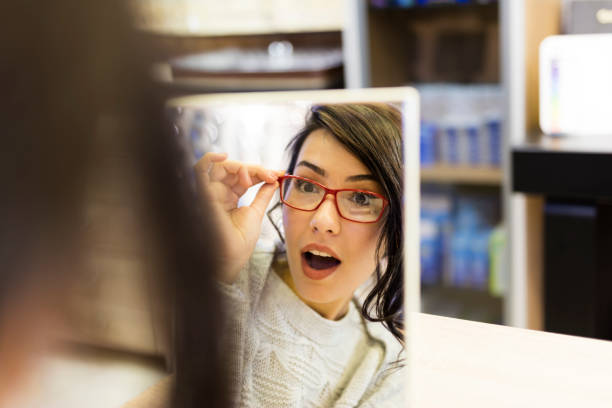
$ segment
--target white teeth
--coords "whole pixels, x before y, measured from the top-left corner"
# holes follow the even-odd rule
[[[323,257],[334,257],[331,255],[320,251],[314,250],[310,250],[307,252],[313,253],[311,254]]]

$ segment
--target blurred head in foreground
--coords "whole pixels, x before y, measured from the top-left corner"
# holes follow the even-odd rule
[[[206,406],[223,406],[224,398],[216,338],[219,310],[212,287],[210,271],[215,268],[214,241],[209,239],[210,227],[201,218],[207,209],[195,208],[180,147],[165,131],[162,101],[148,80],[148,68],[153,56],[142,51],[149,48],[134,30],[124,1],[84,2],[76,0],[58,0],[53,2],[11,1],[0,2],[0,71],[2,142],[0,150],[0,342],[0,406],[27,374],[30,357],[48,341],[67,291],[83,270],[89,225],[85,206],[86,198],[105,177],[98,166],[109,152],[128,158],[129,195],[142,212],[143,238],[149,248],[154,248],[151,260],[162,273],[154,279],[168,296],[165,305],[172,300],[175,313],[174,356],[177,378],[174,406],[186,406],[206,402]],[[201,310],[215,310],[216,314],[202,320]]]

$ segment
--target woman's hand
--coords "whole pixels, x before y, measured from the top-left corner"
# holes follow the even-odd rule
[[[278,185],[277,179],[283,172],[269,170],[257,165],[251,165],[236,161],[227,160],[227,153],[207,153],[196,163],[195,168],[201,198],[209,201],[211,214],[210,219],[217,222],[220,241],[223,251],[221,255],[222,270],[218,272],[218,278],[225,283],[231,284],[236,280],[239,272],[251,256],[260,233],[263,217]],[[248,188],[260,182],[264,182],[250,206],[237,207],[239,198],[245,193]]]

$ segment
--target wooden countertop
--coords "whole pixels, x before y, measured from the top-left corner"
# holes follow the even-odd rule
[[[412,401],[414,407],[536,407],[612,407],[612,342],[575,337],[441,317],[419,313],[416,317],[412,367],[413,389]],[[123,408],[160,407],[159,402],[166,399],[171,382],[166,379],[152,387],[136,399],[127,404]]]
[[[440,317],[420,313],[415,322],[417,333],[414,338],[413,397],[417,407],[537,407],[612,407],[612,342],[528,330]]]

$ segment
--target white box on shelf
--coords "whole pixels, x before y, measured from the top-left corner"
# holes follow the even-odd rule
[[[544,133],[580,136],[612,136],[612,65],[612,34],[592,34],[587,35],[561,35],[548,37],[540,44],[540,127]]]

